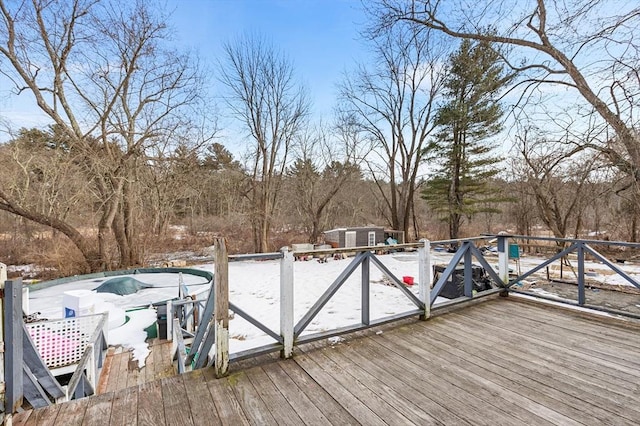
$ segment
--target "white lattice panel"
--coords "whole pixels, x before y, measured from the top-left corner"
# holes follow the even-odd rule
[[[26,325],[30,335],[36,346],[41,357],[49,368],[56,368],[76,363],[80,360],[89,341],[99,325],[102,315],[90,315],[92,316],[77,317],[60,320],[30,323]]]

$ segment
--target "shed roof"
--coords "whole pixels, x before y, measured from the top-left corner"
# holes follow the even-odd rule
[[[384,230],[384,226],[371,225],[369,226],[362,226],[346,227],[342,227],[336,228],[329,230],[323,232],[326,233],[338,231],[355,231],[360,230],[375,229]]]

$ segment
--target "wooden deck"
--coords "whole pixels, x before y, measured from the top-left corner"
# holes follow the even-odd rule
[[[117,391],[175,375],[177,370],[172,364],[171,357],[171,342],[154,339],[150,345],[151,352],[145,361],[145,365],[141,368],[138,368],[138,362],[132,359],[132,352],[128,351],[123,351],[122,348],[110,348],[105,360],[102,372],[96,393],[101,394],[113,391]]]
[[[210,369],[167,378],[81,400],[15,415],[13,424],[46,425],[138,424],[143,425],[288,424],[354,424],[381,425],[385,424],[562,425],[595,424],[636,425],[640,423],[640,326],[539,304],[523,302],[512,296],[506,299],[494,299],[438,316],[426,322],[410,322],[349,337],[334,346],[313,345],[297,349],[294,359],[281,360],[270,357],[255,360],[223,379],[214,379]]]

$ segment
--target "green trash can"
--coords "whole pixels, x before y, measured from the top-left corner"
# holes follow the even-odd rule
[[[518,244],[509,244],[509,258],[515,259],[519,259],[520,255],[519,248]]]

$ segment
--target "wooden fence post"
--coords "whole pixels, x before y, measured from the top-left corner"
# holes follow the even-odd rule
[[[420,317],[420,319],[425,320],[430,317],[430,309],[431,305],[430,300],[430,294],[432,278],[432,272],[430,256],[430,240],[424,239],[419,241],[424,244],[418,249],[419,261],[418,281],[419,285],[419,298],[422,303],[424,303],[424,312]]]
[[[281,358],[290,358],[293,353],[294,331],[294,320],[293,316],[294,310],[294,274],[293,270],[294,258],[293,252],[289,251],[287,247],[281,249],[283,256],[280,262],[280,333],[283,339],[283,347],[281,354]]]
[[[214,367],[216,377],[223,377],[228,374],[229,354],[229,297],[228,274],[228,257],[225,240],[224,238],[218,237],[214,239],[215,265],[214,287],[215,295],[214,315],[215,357]]]

